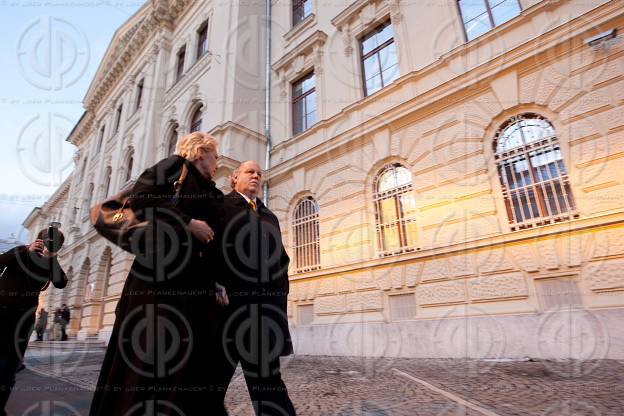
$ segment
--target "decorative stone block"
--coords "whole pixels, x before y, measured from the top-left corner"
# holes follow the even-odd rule
[[[513,259],[517,267],[525,271],[530,272],[534,272],[539,271],[538,255],[532,245],[524,244],[526,245],[517,245],[507,249]]]
[[[597,258],[616,255],[624,254],[624,230],[620,229],[608,230],[592,234],[595,242],[593,254],[593,258]]]
[[[349,276],[353,279],[355,290],[378,289],[379,288],[376,281],[373,271],[367,271]]]
[[[421,280],[423,281],[439,280],[448,278],[450,274],[449,271],[447,259],[443,258],[435,259],[429,260],[424,263],[423,268]]]
[[[453,256],[448,259],[449,260],[450,272],[452,276],[456,277],[476,275],[477,274],[476,259],[476,254],[473,252],[469,252],[459,255]]]
[[[379,310],[383,308],[382,293],[381,291],[368,291],[366,292],[362,292],[350,293],[346,295],[346,310],[351,312],[369,310]]]
[[[583,278],[591,281],[591,290],[602,290],[615,289],[619,288],[624,289],[624,259],[614,259],[610,260],[593,261],[584,268],[583,274]]]
[[[485,300],[524,296],[528,296],[528,291],[525,278],[521,272],[513,272],[499,275],[490,275],[467,280],[469,295],[471,300]]]
[[[537,250],[539,254],[539,259],[542,268],[553,270],[558,268],[560,264],[556,241],[555,239],[548,239],[550,240],[542,241],[538,242],[537,246]]]
[[[319,281],[318,286],[318,294],[321,295],[335,294],[336,292],[336,278],[334,277],[328,277],[330,278],[325,278]]]
[[[407,287],[413,287],[417,285],[420,281],[420,277],[423,269],[424,263],[421,262],[417,263],[413,263],[408,265],[405,270],[405,283]]]
[[[455,281],[421,284],[416,291],[418,305],[432,305],[452,303],[465,302],[467,297],[466,290],[466,286],[464,280],[455,280]]]
[[[342,313],[346,312],[346,295],[335,295],[331,296],[327,296],[319,297],[315,300],[315,313],[320,314],[335,314]]]
[[[341,276],[336,278],[336,289],[338,293],[351,292],[354,290],[354,283],[352,279],[352,276],[348,275],[344,275],[346,276]]]

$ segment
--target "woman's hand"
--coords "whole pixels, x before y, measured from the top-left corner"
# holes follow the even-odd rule
[[[216,301],[217,305],[222,306],[227,306],[229,303],[229,299],[227,295],[225,287],[217,283],[215,283],[216,289]]]
[[[205,243],[211,242],[214,237],[214,232],[211,228],[206,222],[200,220],[192,219],[187,226],[195,238]]]

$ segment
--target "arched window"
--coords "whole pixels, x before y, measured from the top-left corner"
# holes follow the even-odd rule
[[[85,196],[83,201],[84,201],[83,211],[82,215],[84,216],[88,216],[90,212],[90,208],[92,205],[92,200],[94,192],[94,184],[90,183],[88,186],[86,195]]]
[[[167,156],[170,156],[174,154],[177,142],[178,136],[178,125],[176,124],[171,130],[168,140],[167,146],[168,150]]]
[[[202,126],[202,114],[201,107],[196,109],[191,120],[190,133],[201,130]]]
[[[374,197],[376,216],[376,227],[379,251],[382,256],[391,255],[413,250],[416,241],[415,200],[413,196],[411,174],[408,169],[400,164],[396,163],[387,166],[378,174],[374,186]]]
[[[319,207],[317,202],[311,197],[307,197],[300,200],[295,207],[293,219],[293,245],[295,261],[295,272],[304,272],[320,268],[320,253],[319,230]]]
[[[128,157],[127,162],[126,168],[125,183],[126,183],[131,180],[132,176],[133,164],[133,152],[131,152]]]
[[[105,171],[104,179],[102,189],[103,195],[102,193],[104,199],[105,198],[109,195],[110,190],[111,176],[111,171],[112,173],[111,167],[107,167]]]
[[[102,297],[108,296],[108,288],[111,272],[112,260],[112,256],[110,250],[107,250],[106,253],[107,255],[104,266],[103,275],[102,286],[101,291]]]
[[[494,144],[494,155],[510,225],[512,230],[522,229],[564,220],[576,215],[576,208],[556,133],[551,123],[542,116],[532,113],[524,113],[507,120],[498,130]]]

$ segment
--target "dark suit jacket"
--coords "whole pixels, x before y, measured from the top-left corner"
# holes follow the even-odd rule
[[[13,248],[0,256],[0,292],[0,307],[4,308],[25,310],[37,306],[38,302],[39,292],[46,289],[49,281],[57,288],[64,288],[67,284],[67,278],[56,257],[48,258],[42,257],[28,251],[28,246],[24,245]]]
[[[222,283],[226,288],[230,302],[227,313],[232,314],[240,311],[247,305],[259,305],[259,310],[264,320],[270,320],[276,323],[279,330],[271,336],[271,341],[277,343],[281,350],[280,356],[292,354],[292,345],[286,312],[289,287],[288,274],[289,257],[284,249],[278,219],[261,201],[257,199],[257,211],[253,212],[245,199],[235,190],[224,197],[224,211],[221,244],[223,255],[225,275]]]

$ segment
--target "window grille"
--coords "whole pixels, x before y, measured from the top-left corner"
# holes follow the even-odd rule
[[[412,292],[408,294],[401,294],[393,295],[389,296],[389,301],[391,320],[396,321],[394,320],[410,319],[415,317],[416,311],[416,307],[415,296]]]
[[[525,113],[507,120],[496,133],[495,150],[495,159],[509,221],[512,231],[563,221],[577,216],[575,203],[556,133],[552,125],[542,116],[531,113]]]
[[[317,202],[310,196],[299,201],[294,210],[293,225],[293,245],[295,261],[295,272],[305,272],[320,268],[320,253],[319,230],[319,207]]]
[[[382,256],[392,255],[414,250],[417,232],[416,227],[416,209],[412,186],[411,173],[403,166],[397,163],[388,166],[381,171],[375,180],[374,195],[374,200],[376,216],[376,227],[379,251]]]
[[[297,305],[298,319],[298,325],[310,325],[314,320],[314,308],[312,304],[308,305]]]

